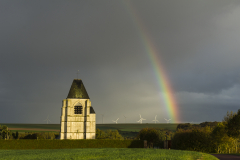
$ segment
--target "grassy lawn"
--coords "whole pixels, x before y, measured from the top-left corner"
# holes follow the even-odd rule
[[[50,160],[51,159],[67,160],[88,159],[111,160],[115,159],[122,160],[132,160],[130,159],[139,160],[195,160],[199,159],[204,160],[218,160],[217,158],[209,154],[199,152],[187,151],[173,150],[157,149],[129,148],[99,148],[95,149],[91,148],[85,148],[81,149],[49,149],[27,150],[0,150],[0,160],[3,159],[13,160],[16,159],[20,160],[37,159],[41,160],[46,159]]]

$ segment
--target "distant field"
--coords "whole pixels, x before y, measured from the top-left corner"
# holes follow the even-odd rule
[[[123,124],[119,123],[121,124],[97,124],[96,128],[99,128],[101,130],[105,130],[109,129],[114,130],[118,129],[122,131],[126,131],[130,132],[130,131],[134,132],[138,132],[142,129],[147,127],[149,128],[164,129],[168,129],[172,131],[176,131],[177,125],[179,124],[176,124],[172,123],[174,124],[168,123],[170,124],[165,123],[161,123],[157,124],[153,123],[134,124]]]
[[[120,124],[96,124],[96,128],[104,131],[109,130],[116,130],[118,129],[122,131],[133,132],[139,132],[142,128],[146,128],[146,127],[150,128],[163,129],[168,129],[174,132],[176,129],[178,124],[174,123],[156,123],[158,124],[153,123],[149,123],[137,124],[139,123],[133,124],[135,123],[124,124],[118,123]],[[0,123],[1,126],[5,125],[13,132],[17,132],[15,131],[22,132],[60,132],[60,124],[16,124]]]
[[[31,128],[42,129],[51,129],[60,130],[60,124],[16,124],[0,123],[1,126],[5,125],[9,128],[26,128],[33,129]]]
[[[60,124],[16,124],[0,123],[1,126],[6,125],[10,131],[11,130],[13,132],[17,132],[15,131],[22,132],[58,132],[56,133],[60,132]]]

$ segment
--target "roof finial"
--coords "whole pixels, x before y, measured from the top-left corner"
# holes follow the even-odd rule
[[[77,76],[77,80],[78,78],[79,70],[78,69]]]

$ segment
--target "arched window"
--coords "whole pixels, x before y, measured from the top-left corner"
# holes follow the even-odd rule
[[[82,108],[84,107],[80,106],[74,106],[74,114],[82,114]]]

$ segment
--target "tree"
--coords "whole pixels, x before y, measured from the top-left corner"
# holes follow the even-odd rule
[[[225,118],[221,121],[225,124],[229,121],[229,120],[233,118],[233,116],[237,115],[236,111],[234,114],[232,110],[230,114],[227,110],[227,115],[223,117]]]
[[[96,139],[104,139],[105,137],[105,132],[99,129],[97,129],[96,132]]]
[[[112,131],[113,130],[108,130],[105,132],[99,129],[97,129],[96,132],[96,139],[124,139],[121,134],[119,134],[118,130]]]
[[[166,137],[166,130],[169,134],[169,136],[171,136],[172,134],[173,133],[169,130],[161,129],[157,129],[157,132],[159,137],[159,141],[164,141]]]
[[[109,130],[107,130],[105,134],[105,139],[125,139],[119,134],[118,130],[113,130],[115,131]]]
[[[190,123],[186,123],[184,124],[178,124],[177,129],[177,130],[182,129],[184,129],[185,130],[190,128],[191,126],[191,124]]]
[[[9,131],[7,126],[5,124],[3,127],[2,125],[2,130],[1,135],[3,139],[6,139],[4,138],[9,139],[10,135],[11,135],[11,131]]]
[[[227,132],[228,136],[235,138],[240,138],[240,109],[239,109],[237,114],[232,116],[233,117],[229,118],[226,124],[227,128]]]
[[[230,138],[227,134],[227,130],[225,125],[223,124],[225,123],[219,123],[213,130],[211,134],[212,139],[214,144],[215,144],[217,148],[217,150],[218,154],[221,150],[220,151],[221,147],[227,148],[224,146],[227,146],[230,140]]]
[[[12,133],[12,136],[15,140],[16,138],[16,134],[14,133]]]
[[[110,134],[113,140],[114,139],[125,139],[119,134],[118,130],[114,130],[116,131],[112,131]]]
[[[150,146],[150,144],[154,144],[152,143],[156,142],[154,143],[159,142],[159,134],[157,130],[153,128],[143,128],[139,133],[137,137],[138,140],[140,137],[140,140],[147,140],[148,146]]]
[[[18,131],[16,131],[16,139],[18,139],[19,133],[18,135]]]
[[[240,111],[239,109],[237,113],[235,112],[234,114],[231,110],[231,113],[227,112],[227,114],[222,121],[223,123],[226,127],[227,128],[225,128],[227,132],[226,132],[229,137],[231,137],[232,141],[232,143],[235,147],[236,153],[237,153],[238,142],[240,138]]]

